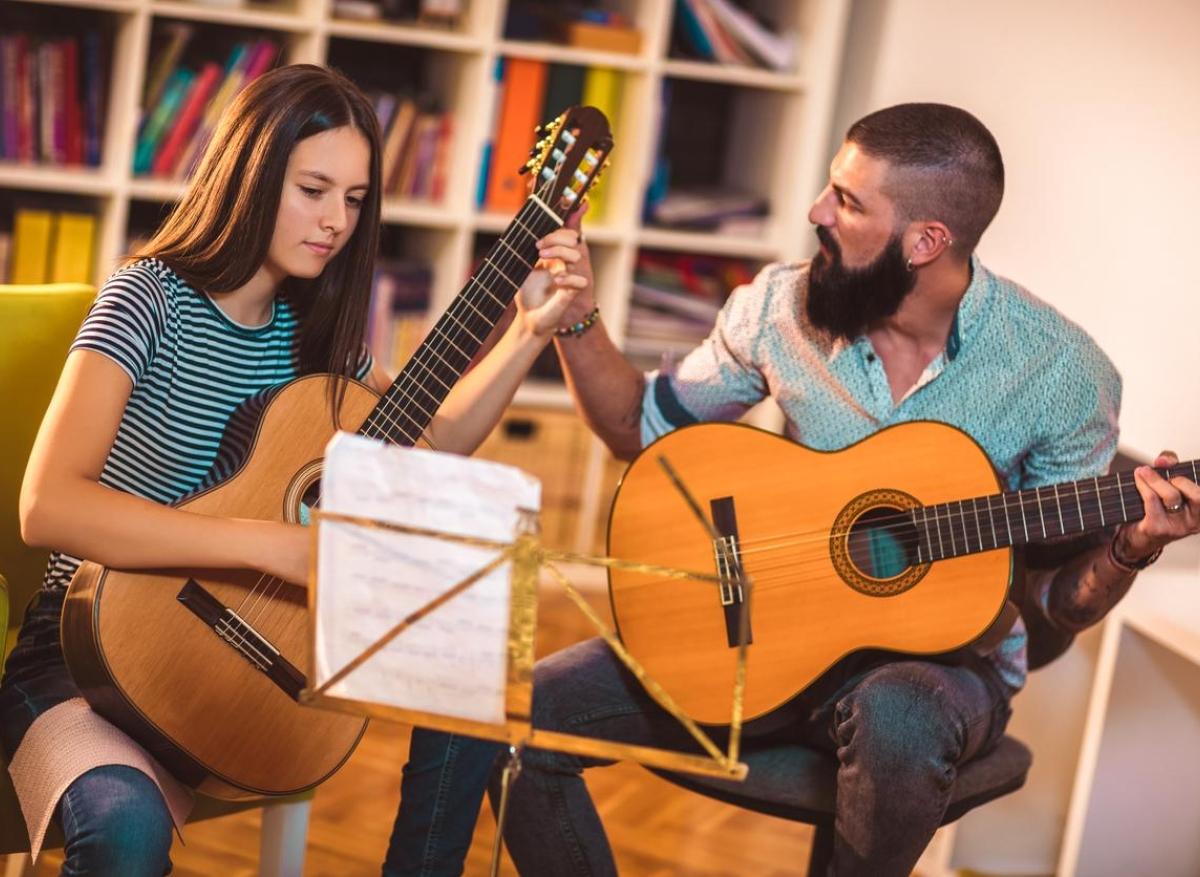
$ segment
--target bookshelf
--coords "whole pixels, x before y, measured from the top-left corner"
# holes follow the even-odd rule
[[[451,25],[336,19],[333,0],[296,0],[235,5],[174,0],[6,0],[0,7],[0,32],[13,9],[28,9],[49,19],[77,14],[103,18],[107,37],[105,120],[99,168],[55,167],[0,161],[0,190],[34,200],[43,194],[75,201],[98,216],[94,275],[99,283],[121,259],[129,240],[183,191],[179,181],[134,175],[133,162],[152,47],[167,22],[194,24],[200,41],[265,36],[280,44],[280,63],[333,63],[357,81],[363,77],[416,76],[453,117],[449,181],[440,203],[387,198],[382,221],[393,232],[391,256],[420,256],[431,266],[430,323],[466,281],[479,240],[500,232],[512,215],[477,205],[482,150],[491,135],[497,59],[519,58],[615,71],[620,81],[613,164],[601,184],[605,188],[603,217],[586,228],[597,272],[597,298],[606,326],[619,345],[623,341],[633,278],[640,250],[716,255],[759,262],[803,257],[811,250],[806,208],[823,184],[849,0],[751,0],[745,5],[800,37],[796,70],[784,71],[711,63],[680,56],[676,0],[609,0],[600,6],[620,12],[640,33],[640,49],[634,54],[506,37],[506,18],[516,0],[463,0],[463,14]],[[663,228],[643,222],[644,197],[656,163],[659,124],[670,105],[662,96],[667,84],[672,93],[712,93],[727,109],[726,129],[713,164],[723,179],[770,201],[770,212],[753,232],[743,234]],[[591,550],[602,535],[615,467],[597,441],[589,440],[578,488],[578,523],[571,547]],[[530,379],[517,395],[517,411],[523,418],[545,409],[566,410],[571,403],[560,382]],[[353,69],[339,61],[365,57],[371,69]]]

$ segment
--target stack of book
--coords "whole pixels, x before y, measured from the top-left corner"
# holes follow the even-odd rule
[[[251,39],[235,44],[223,62],[208,61],[197,66],[181,63],[184,52],[196,33],[196,27],[190,23],[170,22],[164,28],[165,38],[149,68],[141,122],[133,162],[135,174],[172,178],[186,178],[198,163],[223,111],[243,88],[274,65],[279,53],[279,45],[270,39]]]
[[[373,284],[367,331],[368,345],[374,358],[393,374],[399,373],[423,339],[428,329],[427,319],[432,273],[429,265],[408,260],[382,258],[377,260]]]
[[[628,318],[624,349],[631,362],[643,371],[658,368],[664,356],[680,359],[698,345],[711,331],[721,306],[732,289],[753,279],[757,266],[746,261],[701,255],[642,251],[638,256]]]
[[[384,195],[441,202],[445,192],[452,132],[452,116],[425,107],[432,106],[432,100],[389,93],[378,93],[372,96],[382,135],[381,175]]]
[[[782,71],[796,69],[797,40],[795,34],[778,34],[730,0],[676,0],[676,41],[687,53],[704,60],[727,64],[762,67]]]
[[[335,18],[362,21],[380,20],[412,22],[441,27],[456,27],[463,15],[465,0],[333,0],[333,14]]]
[[[93,282],[96,229],[96,216],[87,213],[21,208],[15,211],[13,233],[0,233],[0,282],[19,284],[34,284],[54,282]]]
[[[104,41],[98,32],[90,31],[78,36],[55,38],[19,32],[0,36],[0,160],[95,167],[100,165],[106,82],[102,58]]]
[[[614,129],[614,137],[620,142],[616,126],[622,82],[620,72],[605,68],[590,68],[525,59],[509,58],[498,62],[495,76],[494,109],[490,140],[485,145],[477,200],[486,210],[512,213],[525,202],[529,178],[518,173],[527,160],[534,140],[532,132],[539,124],[548,122],[573,105],[592,105],[604,112]],[[593,223],[603,218],[606,207],[605,187],[601,184],[590,189],[588,221]]]

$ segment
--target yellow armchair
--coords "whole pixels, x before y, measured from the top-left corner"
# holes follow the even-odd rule
[[[4,412],[5,427],[0,433],[0,573],[0,630],[7,633],[7,647],[0,648],[0,657],[6,657],[14,642],[28,602],[41,583],[49,552],[28,548],[20,538],[18,514],[19,489],[28,455],[58,379],[70,345],[95,295],[95,288],[82,284],[50,284],[36,286],[0,285],[0,411]],[[234,803],[199,798],[189,821],[196,821],[254,807],[264,807],[260,865],[261,875],[299,874],[302,869],[309,811],[312,792],[290,798]],[[27,852],[28,843],[19,807],[7,770],[7,762],[0,752],[0,855]],[[59,828],[53,822],[46,841],[47,847],[63,844]]]

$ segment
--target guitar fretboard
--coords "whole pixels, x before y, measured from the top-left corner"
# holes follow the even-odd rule
[[[492,331],[537,261],[537,241],[563,223],[535,198],[530,198],[486,255],[464,287],[437,322],[359,430],[360,434],[411,447],[423,433],[452,387],[467,368],[488,335]]]
[[[1000,548],[1042,541],[1065,535],[1078,534],[1140,519],[1146,514],[1132,471],[1113,475],[916,508],[906,513],[918,536],[918,562],[927,562]],[[1165,478],[1185,477],[1200,484],[1200,464],[1194,460],[1156,471]]]

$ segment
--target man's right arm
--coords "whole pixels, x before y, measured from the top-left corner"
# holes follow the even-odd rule
[[[584,420],[619,459],[632,459],[641,449],[641,426],[642,404],[645,382],[643,374],[630,365],[608,335],[601,321],[580,335],[554,338],[568,387]]]

